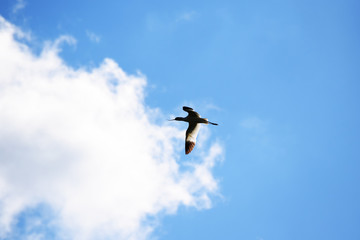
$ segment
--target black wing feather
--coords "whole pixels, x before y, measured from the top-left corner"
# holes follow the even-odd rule
[[[194,117],[200,117],[200,115],[191,108],[186,106],[183,106],[183,110],[187,112],[188,112],[189,116]]]

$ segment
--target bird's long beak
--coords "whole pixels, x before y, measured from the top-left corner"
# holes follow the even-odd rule
[[[168,119],[168,121],[174,121],[176,119]]]

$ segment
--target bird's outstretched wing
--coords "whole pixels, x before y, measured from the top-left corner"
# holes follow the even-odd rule
[[[186,106],[183,106],[183,110],[187,112],[188,112],[188,116],[191,117],[200,117],[200,115],[191,108]]]
[[[198,134],[200,128],[200,124],[198,123],[189,123],[189,126],[186,132],[185,147],[185,153],[188,154],[192,151],[196,143],[196,138]]]

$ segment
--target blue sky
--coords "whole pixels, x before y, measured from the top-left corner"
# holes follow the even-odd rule
[[[146,107],[160,109],[166,119],[174,115],[185,116],[180,107],[187,104],[220,126],[204,127],[203,135],[209,134],[208,142],[218,141],[223,149],[222,158],[211,171],[219,186],[218,192],[211,195],[212,206],[206,210],[180,204],[176,212],[160,215],[158,225],[149,238],[166,239],[242,239],[246,240],[325,239],[360,239],[360,187],[360,162],[360,94],[360,38],[359,21],[360,3],[356,1],[183,1],[176,2],[148,1],[46,1],[34,0],[14,1],[4,0],[0,7],[0,15],[14,25],[31,34],[31,41],[25,41],[33,53],[39,55],[46,43],[64,34],[76,40],[76,44],[62,43],[60,56],[69,67],[86,69],[97,68],[106,57],[112,59],[128,74],[135,75],[139,72],[146,77],[147,85],[144,90]],[[191,161],[191,157],[180,153],[178,161]],[[185,125],[174,123],[183,131]],[[14,229],[21,232],[21,224]]]

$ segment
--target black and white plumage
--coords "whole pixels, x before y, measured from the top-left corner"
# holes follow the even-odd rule
[[[189,124],[188,128],[186,132],[185,145],[185,153],[188,154],[193,150],[196,143],[196,139],[200,128],[200,123],[206,124],[219,125],[217,124],[209,121],[205,118],[201,118],[199,114],[191,108],[189,107],[184,106],[183,109],[184,111],[188,112],[188,114],[185,118],[181,117],[177,117],[173,119],[172,120],[189,122]]]

